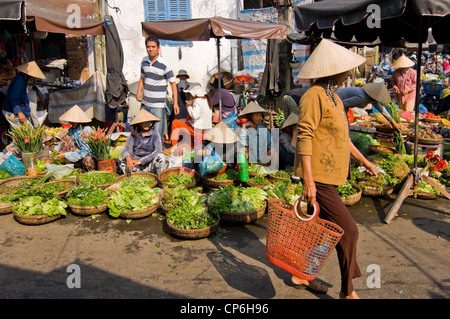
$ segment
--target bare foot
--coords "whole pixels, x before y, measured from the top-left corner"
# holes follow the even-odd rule
[[[358,295],[357,295],[355,291],[352,291],[352,293],[350,295],[346,296],[341,292],[340,293],[340,299],[360,299]]]

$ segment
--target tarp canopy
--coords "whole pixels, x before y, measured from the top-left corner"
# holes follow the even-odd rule
[[[26,0],[22,1],[14,0],[3,0],[0,3],[0,29],[5,29],[12,33],[22,33],[28,30],[34,30],[56,33],[85,35],[103,35],[102,21],[93,18],[100,13],[97,2],[82,0]],[[15,19],[13,23],[8,17],[14,17]]]
[[[350,44],[383,44],[387,46],[400,46],[405,43],[417,43],[420,29],[420,37],[424,43],[428,38],[428,29],[432,27],[432,36],[435,42],[439,44],[450,43],[448,32],[450,25],[450,0],[325,0],[318,2],[294,6],[294,15],[296,31],[317,37],[324,37]],[[375,17],[379,18],[379,25],[376,25]]]
[[[181,41],[207,41],[213,38],[219,38],[224,37],[230,39],[285,39],[287,31],[287,26],[282,24],[247,21],[220,17],[212,17],[210,18],[184,19],[180,20],[170,20],[142,22],[142,31],[144,36],[156,35],[159,39]]]
[[[200,18],[192,19],[170,20],[154,21],[142,22],[142,33],[145,37],[152,35],[164,40],[187,41],[207,41],[213,38],[217,38],[218,72],[218,77],[221,78],[220,61],[220,38],[235,39],[285,39],[287,34],[287,26],[283,24],[273,23],[268,23],[249,21],[219,17],[212,17],[210,18]],[[222,108],[221,81],[219,81],[219,100],[220,120],[222,120]]]

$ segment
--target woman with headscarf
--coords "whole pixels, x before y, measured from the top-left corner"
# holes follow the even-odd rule
[[[337,186],[345,184],[348,177],[350,165],[350,154],[357,158],[361,155],[354,152],[349,136],[347,115],[342,102],[334,90],[343,85],[348,78],[350,70],[364,63],[365,58],[323,38],[311,55],[299,74],[299,78],[315,80],[312,85],[303,96],[299,105],[299,121],[297,125],[298,134],[294,167],[296,175],[302,179],[303,189],[301,199],[312,207],[317,203],[320,209],[319,217],[337,224],[343,229],[344,233],[336,247],[341,273],[341,279],[340,298],[351,299],[358,299],[352,284],[352,279],[362,276],[356,260],[356,251],[358,235],[358,230],[355,222],[351,214],[339,196]],[[306,286],[315,291],[324,293],[328,290],[316,280],[309,281],[293,276],[292,281],[295,285]]]

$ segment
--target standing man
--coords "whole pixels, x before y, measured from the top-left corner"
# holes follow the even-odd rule
[[[145,109],[161,121],[154,123],[154,129],[160,133],[162,146],[165,129],[166,117],[166,111],[165,107],[166,101],[166,95],[168,83],[170,83],[173,95],[174,106],[173,106],[175,115],[179,113],[178,98],[177,88],[173,72],[168,62],[159,55],[160,47],[160,43],[158,38],[154,36],[148,36],[145,41],[147,54],[143,59],[141,63],[141,74],[136,97],[137,101],[142,102],[141,108]]]

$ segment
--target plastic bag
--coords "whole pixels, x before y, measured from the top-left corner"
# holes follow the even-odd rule
[[[71,174],[74,170],[74,164],[68,164],[62,165],[56,164],[46,163],[47,174],[46,175],[52,174],[55,179],[63,179]]]
[[[216,153],[209,144],[207,147],[211,152],[211,154],[204,157],[202,161],[199,166],[200,171],[203,176],[209,173],[213,173],[219,171],[223,166],[224,165],[222,159]]]
[[[232,112],[233,113],[230,113],[228,117],[223,119],[222,122],[224,122],[229,128],[233,130],[236,134],[239,127],[237,122],[238,116],[236,113]]]
[[[25,167],[23,163],[19,161],[15,155],[9,155],[0,166],[0,169],[5,171],[9,173],[12,177],[20,176],[24,176],[25,174]]]

